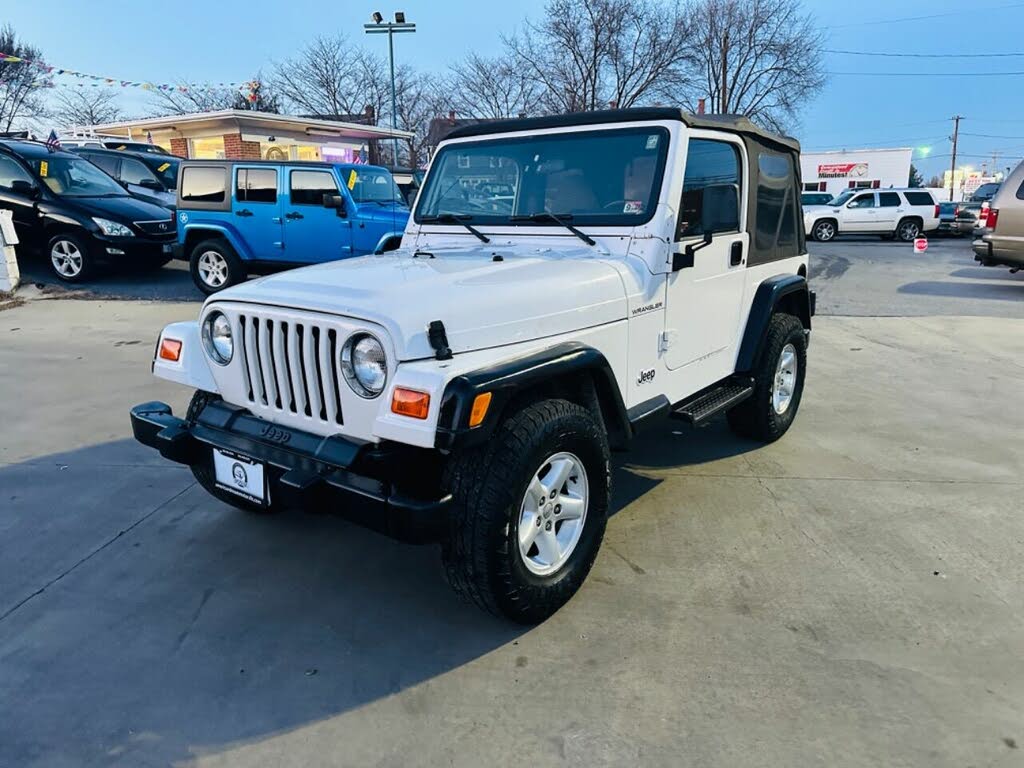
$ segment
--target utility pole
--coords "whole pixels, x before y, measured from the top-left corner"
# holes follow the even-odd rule
[[[957,154],[958,139],[959,121],[964,118],[958,114],[953,117],[954,125],[954,130],[952,138],[952,150],[951,173],[950,202],[954,201],[955,177]]]
[[[728,84],[727,80],[728,74],[727,65],[727,61],[729,45],[729,33],[725,30],[723,38],[721,57],[722,61],[721,66],[721,77],[720,114],[727,114],[728,96]]]

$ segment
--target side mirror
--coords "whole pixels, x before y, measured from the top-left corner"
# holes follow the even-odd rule
[[[335,194],[325,193],[323,197],[323,206],[326,208],[331,208],[335,209],[338,216],[342,218],[346,218],[347,214],[345,198],[339,194]]]
[[[39,196],[39,189],[36,185],[29,181],[17,179],[11,182],[10,187],[11,193],[32,199],[37,199]]]
[[[139,186],[152,190],[160,192],[165,191],[164,187],[157,179],[146,178],[139,181]]]

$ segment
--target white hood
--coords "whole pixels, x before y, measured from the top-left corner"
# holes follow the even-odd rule
[[[384,326],[391,336],[399,360],[421,359],[434,355],[425,333],[431,320],[443,321],[451,349],[456,353],[532,340],[624,319],[628,311],[624,286],[618,270],[591,247],[560,247],[556,250],[482,244],[478,247],[430,248],[434,257],[408,249],[306,267],[244,283],[212,296],[210,302],[229,300],[293,308],[363,319]]]

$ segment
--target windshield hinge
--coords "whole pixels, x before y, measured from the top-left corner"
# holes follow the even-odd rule
[[[674,330],[667,330],[660,333],[659,338],[659,352],[666,352],[673,344],[677,335]]]
[[[428,340],[431,346],[435,351],[435,358],[438,360],[448,360],[452,358],[453,354],[449,346],[446,334],[446,328],[441,320],[430,321],[428,328]]]

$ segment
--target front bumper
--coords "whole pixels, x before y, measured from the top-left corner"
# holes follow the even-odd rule
[[[165,259],[171,259],[175,238],[119,237],[93,234],[92,251],[97,262],[111,264],[128,264]]]
[[[238,407],[216,400],[205,407],[192,424],[174,416],[171,407],[161,402],[143,403],[130,410],[134,437],[143,444],[157,449],[165,458],[188,466],[212,466],[213,447],[247,456],[264,464],[270,498],[283,506],[335,511],[353,522],[404,542],[423,543],[439,540],[447,526],[450,495],[402,491],[389,477],[407,476],[416,460],[406,453],[357,444],[337,436],[325,437],[274,425]]]

